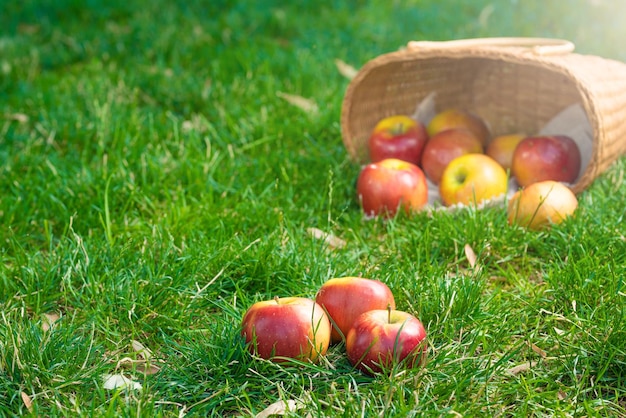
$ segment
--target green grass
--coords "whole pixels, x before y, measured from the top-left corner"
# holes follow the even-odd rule
[[[338,73],[334,60],[338,58],[357,68],[373,57],[396,49],[412,39],[443,39],[484,36],[556,36],[574,40],[579,51],[624,60],[622,15],[626,4],[575,0],[567,12],[561,1],[329,1],[325,2],[167,1],[30,0],[4,5],[0,28],[0,417],[29,414],[22,393],[32,400],[32,416],[252,416],[278,400],[301,400],[306,406],[295,415],[326,416],[626,416],[626,219],[625,158],[621,159],[579,196],[578,216],[551,230],[537,233],[509,227],[502,209],[402,216],[387,222],[364,220],[353,194],[358,167],[351,163],[341,142],[339,111],[348,80]],[[320,364],[279,365],[250,358],[238,331],[241,316],[251,303],[278,295],[313,296],[325,279],[358,274],[387,282],[396,295],[398,307],[419,316],[428,328],[431,356],[425,368],[370,378],[350,368],[340,344]],[[142,391],[104,389],[103,375],[121,373],[143,384]],[[331,250],[306,232],[310,226],[330,232],[347,241],[345,248]],[[280,98],[281,93],[303,96],[318,104],[319,113],[310,114]],[[133,340],[150,350],[157,373],[143,374],[145,356]],[[479,268],[471,268],[463,249],[467,243],[477,252]],[[61,316],[48,330],[45,318],[52,313]]]

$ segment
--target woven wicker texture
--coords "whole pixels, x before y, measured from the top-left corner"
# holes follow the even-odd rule
[[[366,63],[349,85],[344,98],[341,117],[342,137],[347,150],[355,161],[367,162],[367,140],[375,124],[384,117],[396,114],[413,114],[416,104],[435,91],[438,111],[452,106],[469,110],[486,119],[494,136],[513,132],[536,133],[552,118],[567,106],[578,103],[583,107],[593,131],[593,146],[589,162],[572,188],[577,193],[583,190],[601,173],[626,151],[626,64],[600,57],[569,52],[566,44],[542,51],[506,41],[492,44],[487,40],[457,44],[429,43],[422,48],[419,42],[399,51],[382,55]],[[522,44],[532,44],[532,38],[527,38]]]

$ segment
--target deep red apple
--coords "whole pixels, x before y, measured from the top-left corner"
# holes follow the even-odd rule
[[[425,175],[419,167],[411,163],[396,159],[387,159],[374,163],[370,163],[362,169],[357,181],[357,194],[363,210],[368,218],[380,215],[386,217],[393,217],[399,210],[403,210],[407,213],[421,209],[428,201],[428,189]]]
[[[410,162],[417,165],[420,163],[423,150],[428,138],[425,126],[421,123],[407,116],[401,115],[396,115],[382,119],[375,127],[368,141],[369,153],[371,162],[377,162],[389,158],[394,158]]]
[[[250,352],[262,358],[278,362],[288,361],[290,359],[305,360],[313,362],[326,353],[330,342],[331,325],[327,315],[321,307],[311,299],[298,297],[287,297],[258,302],[252,305],[243,316],[241,333],[245,339]]]
[[[425,361],[427,348],[426,341],[426,331],[422,323],[414,316],[406,312],[391,309],[367,311],[359,316],[348,333],[346,341],[346,349],[348,358],[351,364],[360,370],[369,374],[378,373],[391,367],[403,361],[406,367],[412,367],[421,364]]]
[[[393,294],[387,285],[381,281],[358,277],[331,278],[323,284],[316,295],[316,302],[324,308],[330,318],[333,328],[331,335],[331,343],[339,342],[344,339],[357,317],[368,310],[385,309],[389,306],[395,310],[395,302]]]
[[[476,136],[466,129],[459,129],[455,128],[442,131],[433,135],[427,143],[423,152],[421,166],[428,178],[435,184],[439,184],[443,171],[452,160],[464,154],[477,153],[483,153],[483,148],[481,142]]]
[[[581,154],[576,142],[570,137],[562,135],[554,135],[550,136],[534,136],[526,138],[517,145],[513,154],[511,170],[512,174],[517,180],[520,186],[524,187],[536,182],[550,180],[569,183],[573,183],[578,177],[581,166]]]

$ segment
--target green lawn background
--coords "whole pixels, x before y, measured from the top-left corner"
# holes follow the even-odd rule
[[[576,218],[548,232],[532,233],[507,226],[504,212],[498,209],[400,217],[389,222],[364,221],[353,193],[359,167],[349,161],[342,143],[338,117],[348,79],[337,70],[337,58],[357,69],[370,59],[403,46],[410,40],[439,40],[489,36],[538,36],[571,39],[580,52],[626,61],[623,1],[312,1],[41,1],[3,3],[0,23],[0,415],[107,416],[255,415],[277,400],[302,400],[311,416],[622,416],[626,414],[624,306],[626,266],[624,157],[582,194]],[[353,371],[338,345],[320,365],[279,366],[250,358],[238,334],[239,319],[250,303],[278,295],[312,296],[325,279],[358,274],[386,281],[394,291],[399,307],[420,317],[428,328],[432,356],[426,368],[372,379]],[[142,384],[142,390],[106,390],[102,376],[120,373]],[[331,250],[306,232],[313,226],[345,239],[345,248]],[[283,99],[285,93],[306,99],[320,110],[309,113]],[[467,243],[476,252],[480,269],[471,269],[464,248]]]

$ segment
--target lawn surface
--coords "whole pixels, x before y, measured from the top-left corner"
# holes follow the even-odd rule
[[[254,416],[279,400],[296,402],[298,416],[626,416],[626,219],[625,158],[619,160],[579,196],[577,216],[546,232],[530,232],[509,226],[502,208],[404,216],[386,222],[363,220],[353,186],[360,167],[350,161],[341,141],[339,114],[348,78],[338,70],[336,59],[356,69],[372,58],[397,49],[413,39],[437,40],[486,36],[547,36],[571,39],[579,51],[625,61],[624,1],[573,1],[539,0],[509,1],[239,1],[28,0],[3,4],[0,28],[0,416]],[[355,371],[346,360],[343,345],[333,346],[321,364],[279,365],[250,357],[239,334],[240,317],[254,301],[289,295],[312,297],[327,278],[354,275],[384,280],[394,292],[398,307],[420,317],[429,332],[430,357],[426,367],[372,378]],[[345,240],[344,248],[331,248],[308,233],[314,227]],[[106,389],[106,375],[124,376],[142,388]],[[475,268],[471,264],[466,245],[477,255]]]

